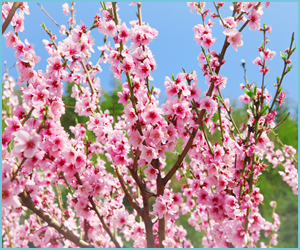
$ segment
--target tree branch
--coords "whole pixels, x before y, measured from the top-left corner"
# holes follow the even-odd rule
[[[21,199],[22,205],[26,207],[31,210],[46,222],[47,222],[49,226],[54,228],[67,239],[69,240],[78,246],[84,248],[94,248],[94,246],[82,240],[66,227],[53,218],[50,214],[46,212],[34,203],[28,193],[24,190],[23,193],[20,193],[19,196]]]
[[[121,247],[113,235],[110,229],[105,222],[103,217],[100,213],[97,207],[95,202],[93,201],[93,197],[91,196],[87,197],[92,205],[93,209],[96,213],[101,222],[103,227],[117,248],[121,248]],[[79,176],[78,172],[76,172],[75,177],[78,183],[78,184],[83,185],[83,184]]]
[[[132,196],[129,192],[126,186],[125,187],[125,183],[124,180],[120,173],[118,166],[116,166],[116,170],[117,176],[121,184],[123,190],[126,196],[130,203],[140,216],[143,216],[143,212],[142,208],[138,205]]]
[[[19,2],[14,2],[12,7],[5,21],[2,26],[2,35],[5,32],[15,13],[17,9],[18,7],[19,9],[20,4],[19,6]]]

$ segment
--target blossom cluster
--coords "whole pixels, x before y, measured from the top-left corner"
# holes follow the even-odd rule
[[[223,17],[206,8],[205,3],[187,3],[189,7],[203,17],[203,23],[194,27],[194,40],[203,48],[198,57],[201,72],[209,89],[202,92],[198,85],[199,80],[195,69],[189,74],[185,71],[165,78],[167,101],[159,107],[158,96],[159,91],[148,82],[153,80],[152,72],[158,67],[149,46],[158,35],[157,30],[142,22],[140,12],[137,20],[130,22],[130,27],[120,21],[117,3],[101,3],[100,14],[95,14],[93,25],[89,28],[84,24],[76,25],[74,5],[63,4],[63,13],[70,16],[68,31],[65,25],[60,26],[60,32],[64,39],[59,39],[45,25],[41,26],[50,38],[42,41],[49,56],[45,70],[34,70],[41,58],[36,55],[33,44],[26,40],[22,42],[15,32],[25,29],[17,19],[23,20],[23,11],[28,14],[28,5],[24,3],[12,24],[16,30],[5,33],[6,45],[15,49],[16,65],[20,73],[17,83],[20,87],[23,103],[19,105],[17,97],[12,95],[15,81],[5,73],[3,99],[8,99],[8,106],[14,110],[3,114],[6,125],[2,138],[2,157],[3,247],[27,247],[30,241],[35,247],[123,247],[122,238],[127,241],[134,240],[133,247],[193,247],[183,226],[178,225],[178,218],[189,213],[188,223],[198,231],[203,231],[202,246],[207,247],[255,247],[259,242],[261,230],[265,230],[265,236],[271,235],[271,244],[276,245],[279,226],[279,216],[273,211],[273,223],[266,221],[259,212],[259,205],[263,203],[264,198],[256,184],[259,177],[268,166],[262,161],[266,159],[275,167],[280,164],[285,169],[279,173],[298,195],[298,182],[294,156],[297,151],[290,146],[283,145],[283,150],[275,149],[275,144],[269,138],[269,134],[276,125],[276,113],[271,103],[272,97],[264,86],[260,88],[250,84],[241,86],[245,93],[239,99],[249,105],[248,122],[238,129],[231,115],[233,110],[228,98],[223,99],[220,91],[226,87],[227,78],[218,72],[226,62],[223,56],[211,48],[217,40],[212,35],[213,23],[209,20],[205,25],[205,18],[210,14],[211,18],[219,18],[226,37],[224,48],[231,44],[234,50],[243,45],[240,25],[249,24],[249,30],[271,32],[270,25],[260,29],[260,18],[267,3],[233,3],[233,17]],[[102,94],[99,75],[102,71],[100,63],[108,63],[116,79],[126,79],[118,93],[119,101],[125,108],[118,118],[100,108],[99,99]],[[69,128],[72,134],[67,133],[60,121],[66,107],[62,99],[64,81],[73,84],[71,96],[75,101],[74,113],[89,118],[86,124],[77,123]],[[260,72],[265,75],[268,71],[265,63],[277,54],[264,46],[259,50],[260,56],[252,62],[261,66]],[[94,28],[103,35],[105,43],[99,48],[102,56],[94,66],[91,61],[95,43],[92,34]],[[167,152],[173,153],[178,141],[183,141],[182,151],[173,167],[167,166]],[[179,193],[172,190],[171,177],[175,175],[177,181],[185,180]],[[221,143],[208,141],[206,131],[212,134],[221,133]],[[278,90],[274,100],[282,105],[285,94],[278,83]],[[13,3],[5,3],[1,14],[5,20]],[[29,209],[34,212],[22,225],[19,220]],[[290,64],[291,49],[285,57],[285,63]],[[225,3],[221,2],[215,6],[218,13]],[[94,135],[95,140],[91,139],[87,131]],[[128,200],[133,209],[128,209]]]

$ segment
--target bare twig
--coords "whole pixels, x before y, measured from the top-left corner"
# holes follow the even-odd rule
[[[42,12],[43,10],[47,16],[61,29],[61,27],[48,13],[40,3],[36,3],[41,7]],[[66,31],[66,34],[69,35],[69,33],[70,32]]]

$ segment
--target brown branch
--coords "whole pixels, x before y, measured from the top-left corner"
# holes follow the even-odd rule
[[[158,233],[159,237],[159,248],[164,248],[163,241],[165,240],[166,234],[166,218],[164,214],[163,218],[159,219],[159,229]],[[162,179],[160,171],[159,172],[156,182],[157,186],[157,196],[163,195],[164,194],[164,190],[163,179]]]
[[[105,222],[103,217],[100,213],[96,205],[91,196],[89,196],[89,200],[93,207],[93,209],[96,213],[101,222],[103,227],[104,227],[105,231],[107,232],[110,238],[113,242],[117,248],[121,248],[121,247],[117,241],[109,228]]]
[[[84,63],[81,60],[81,65],[82,65],[87,76],[87,79],[93,95],[95,94],[97,97],[97,94],[93,85],[92,81],[90,77],[89,72],[86,67]],[[96,104],[98,112],[101,113],[102,113],[99,103],[98,98],[96,100]]]
[[[2,35],[5,32],[15,13],[17,9],[18,7],[19,9],[20,4],[19,6],[19,2],[14,2],[12,7],[5,21],[2,26]]]
[[[61,27],[48,13],[40,3],[36,3],[41,7],[42,12],[43,10],[47,16],[61,29]],[[67,36],[69,36],[69,32],[67,30],[66,32]]]
[[[103,217],[100,213],[100,212],[97,207],[96,203],[94,201],[92,196],[87,197],[92,205],[93,209],[96,213],[101,222],[103,227],[117,248],[121,248],[121,247],[113,235],[110,229],[105,222]],[[78,172],[76,172],[75,176],[78,183],[78,184],[83,185],[83,184],[79,176]]]
[[[219,7],[216,7],[218,6],[214,3],[216,2],[213,2],[214,5],[220,19],[222,23],[224,28],[228,28],[228,25],[224,23],[223,18],[222,19],[221,15],[219,11]]]
[[[105,52],[103,51],[102,51],[100,56],[97,62],[96,63],[89,72],[90,73],[95,69],[96,69],[101,60],[102,56],[104,56]],[[106,46],[108,35],[106,35],[103,37],[104,45],[102,46]]]
[[[137,164],[140,155],[141,153],[142,152],[138,149],[140,148],[138,147],[135,153],[135,156],[133,166],[133,170],[136,171],[137,171],[137,166],[138,162]]]
[[[89,242],[88,232],[88,228],[87,219],[84,219],[84,229],[85,233],[84,240],[88,241]]]
[[[13,182],[13,181],[17,176],[18,172],[20,171],[22,166],[27,159],[28,158],[24,157],[17,170],[16,171],[15,173],[14,171],[12,178],[11,177],[11,182]]]
[[[143,216],[143,211],[142,209],[134,199],[125,185],[124,179],[123,178],[121,174],[120,173],[118,166],[116,166],[116,170],[117,176],[119,180],[123,190],[127,198],[132,206],[137,212],[140,216]]]
[[[59,207],[62,212],[63,212],[64,208],[63,207],[63,203],[61,191],[59,186],[58,185],[57,181],[54,185],[55,185],[56,193],[57,191],[58,201]]]
[[[141,179],[138,175],[137,170],[133,170],[132,168],[128,168],[131,173],[132,176],[139,188],[140,188],[143,200],[143,212],[142,217],[144,221],[146,231],[146,235],[147,247],[150,248],[155,248],[155,244],[153,232],[153,228],[152,230],[153,224],[150,215],[149,193],[146,189],[146,185],[143,183]]]
[[[71,2],[71,9],[70,9],[72,17],[72,23],[71,21],[70,32],[73,28],[75,19],[75,15],[74,12],[75,14],[75,9],[74,8],[75,2]]]
[[[141,6],[141,2],[138,2],[137,6],[138,4],[138,11],[139,25],[142,25],[142,17]]]
[[[67,239],[69,240],[78,246],[84,248],[94,248],[94,246],[82,240],[66,227],[53,218],[50,214],[46,212],[34,203],[28,193],[24,190],[24,192],[19,194],[19,196],[21,199],[22,205],[26,207],[31,210],[46,222],[47,222],[49,226],[54,228]]]

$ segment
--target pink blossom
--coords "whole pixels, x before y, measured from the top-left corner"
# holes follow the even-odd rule
[[[271,60],[276,54],[276,52],[274,51],[270,51],[270,49],[267,49],[267,50],[260,52],[261,57],[265,59],[266,60]]]
[[[142,145],[141,144],[140,150],[141,148],[141,153],[140,158],[145,160],[146,162],[150,163],[151,161],[157,157],[157,153],[154,148]]]
[[[149,164],[148,166],[144,171],[144,173],[148,174],[147,175],[147,179],[150,180],[156,180],[157,178],[158,170],[152,167],[153,166]]]
[[[15,13],[12,19],[11,23],[15,28],[15,32],[23,32],[25,28],[24,27],[24,18],[25,20],[24,13],[22,12],[18,12],[20,13]]]
[[[112,37],[114,37],[117,31],[116,25],[115,25],[114,21],[110,20],[112,21],[105,22],[104,25],[103,33],[104,35],[108,35]]]
[[[5,34],[4,35],[4,36],[6,40],[6,46],[8,47],[12,46],[10,47],[15,47],[16,43],[19,39],[14,34],[12,31],[10,31]]]
[[[237,248],[241,248],[245,246],[247,242],[247,234],[246,234],[244,229],[240,222],[236,221],[233,227],[234,232],[230,238],[231,241],[233,245]]]
[[[142,116],[145,121],[145,122],[153,124],[157,124],[157,122],[161,119],[160,115],[162,112],[160,108],[154,107],[156,106],[149,104],[146,109],[142,114]]]
[[[130,37],[130,28],[129,30],[124,22],[123,24],[118,26],[118,31],[119,31],[118,35],[119,39],[123,41],[123,44],[127,44],[126,43]]]
[[[134,133],[133,131],[129,139],[129,143],[134,147],[138,147],[140,144],[141,146],[141,144],[145,138],[144,137],[140,135],[138,131],[135,131]]]
[[[233,29],[225,29],[225,31],[223,32],[227,37],[228,35],[228,37],[227,41],[231,44],[233,48],[237,51],[237,46],[240,47],[243,45],[243,41],[241,39],[242,37],[241,32],[237,31],[239,30]]]
[[[263,66],[263,63],[262,58],[258,57],[253,61],[253,64]]]
[[[200,101],[200,109],[205,109],[210,116],[211,118],[213,115],[217,110],[217,106],[218,106],[216,102],[217,101],[212,100],[212,98],[208,96],[204,98]]]
[[[259,28],[260,24],[260,18],[261,16],[257,10],[254,9],[256,8],[252,8],[251,12],[248,14],[247,19],[250,20],[249,25],[249,29],[252,30],[257,30]]]
[[[47,60],[48,64],[49,63],[47,66],[47,73],[50,74],[55,74],[53,75],[59,77],[59,74],[62,68],[62,66],[61,59],[58,57],[52,57],[48,59]]]
[[[210,49],[211,46],[216,42],[216,38],[212,38],[212,34],[208,33],[210,34],[204,35],[203,36],[202,40],[203,46],[204,46],[208,49]]]
[[[158,216],[159,219],[162,219],[163,217],[167,212],[167,206],[165,202],[163,201],[162,197],[158,197],[156,200],[155,204],[153,206],[153,213]]]
[[[162,243],[163,244],[165,248],[174,248],[176,246],[176,242],[171,238],[169,238],[165,239]]]
[[[21,191],[20,187],[18,188],[13,184],[11,183],[9,179],[7,179],[2,182],[2,206],[5,207],[11,206],[16,207],[20,207],[21,205],[20,200],[19,202],[19,197],[17,196]]]
[[[284,145],[284,152],[286,157],[293,157],[296,153],[296,149],[295,149],[291,146]]]
[[[63,13],[67,16],[69,13],[70,9],[68,3],[66,3],[62,5],[63,9]]]
[[[237,26],[237,24],[235,20],[234,21],[234,17],[225,17],[227,18],[223,18],[224,24],[228,26],[223,28],[236,28]],[[220,23],[223,27],[223,24],[220,20]]]
[[[18,153],[22,152],[24,153],[24,157],[28,158],[32,158],[34,156],[38,149],[41,141],[41,136],[36,133],[31,134],[24,130],[20,130],[14,133],[16,140],[14,148],[13,147],[14,152]]]
[[[250,97],[246,94],[239,96],[239,98],[238,98],[241,102],[242,103],[249,103],[250,99]]]
[[[128,56],[123,59],[123,63],[121,64],[120,65],[120,70],[121,68],[124,72],[125,73],[130,72],[133,68],[134,70],[134,63],[131,57]]]

